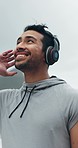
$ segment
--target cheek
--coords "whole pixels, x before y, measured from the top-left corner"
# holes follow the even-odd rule
[[[43,61],[44,63],[45,59],[45,56],[43,51],[41,50],[39,51],[38,49],[38,52],[36,52],[35,56],[37,60]]]
[[[43,51],[42,50],[42,45],[38,46],[40,45],[34,45],[30,47],[31,53],[32,58],[41,59],[39,60],[43,59],[45,62],[45,55]]]

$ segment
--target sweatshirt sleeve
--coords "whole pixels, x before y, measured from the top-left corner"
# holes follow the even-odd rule
[[[1,116],[2,104],[2,91],[0,91],[0,138],[1,136]]]
[[[74,89],[70,86],[66,84],[64,86],[60,88],[59,95],[58,97],[61,98],[59,100],[60,104],[59,105],[62,113],[62,117],[64,121],[64,123],[68,131],[70,132],[70,130],[78,121],[78,90]]]
[[[72,98],[69,110],[68,122],[68,126],[69,130],[78,122],[78,93],[74,93],[76,94],[72,96]]]
[[[2,119],[2,114],[6,107],[6,105],[9,101],[9,104],[12,100],[11,97],[12,95],[13,96],[12,92],[14,91],[9,89],[10,90],[6,89],[3,89],[5,90],[0,90],[0,136],[1,134],[1,124],[2,120],[1,117]],[[12,98],[13,98],[14,97],[12,97]]]

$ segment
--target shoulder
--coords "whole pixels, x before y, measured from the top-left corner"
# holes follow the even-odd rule
[[[78,110],[78,90],[73,88],[69,85],[67,83],[62,85],[58,88],[59,104],[60,102],[61,104],[59,105],[63,105],[60,107],[63,107],[63,110],[65,107],[65,110],[70,109],[72,106],[75,111],[75,109]]]
[[[0,104],[3,104],[4,105],[11,102],[17,95],[19,93],[19,89],[3,89],[5,90],[0,90]]]
[[[3,97],[14,94],[16,92],[18,92],[18,89],[2,89],[4,90],[0,90],[0,98]]]
[[[59,95],[63,97],[61,98],[65,98],[64,99],[69,101],[71,100],[74,100],[76,97],[78,101],[78,90],[76,89],[75,89],[68,84],[66,83],[63,84],[61,84],[57,86],[59,88],[56,90]]]
[[[73,88],[67,84],[65,84],[60,88],[62,89],[60,93],[60,97],[61,96],[59,100],[61,101],[59,101],[60,105],[60,109],[62,110],[62,114],[67,123],[68,129],[70,130],[78,121],[78,90]]]

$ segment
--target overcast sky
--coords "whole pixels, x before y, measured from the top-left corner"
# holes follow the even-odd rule
[[[58,62],[52,66],[51,65],[49,71],[50,75],[55,75],[66,80],[69,84],[73,87],[78,89],[78,64],[78,0],[47,0],[49,1],[43,0],[0,0],[0,52],[5,51],[3,50],[13,49],[15,48],[16,42],[17,37],[21,34],[25,26],[30,24],[39,23],[41,24],[42,23],[47,25],[52,33],[57,35],[59,40],[60,40],[61,45],[60,58]]]
[[[4,1],[6,0],[0,0],[0,52],[1,52],[8,49],[14,49],[16,44],[16,40],[17,38],[22,32],[25,26],[30,24],[37,23],[43,23],[47,25],[52,33],[57,35],[61,43],[61,47],[60,56],[59,62],[53,66],[50,67],[50,71],[49,69],[51,75],[54,74],[58,76],[63,78],[74,87],[78,88],[77,87],[78,79],[77,80],[78,70],[78,65],[77,67],[78,59],[78,15],[77,17],[78,11],[78,0],[47,0],[49,1],[42,0],[36,1],[38,0],[21,0],[23,1],[15,0],[10,0]]]
[[[57,35],[59,40],[60,40],[61,45],[60,58],[58,62],[52,66],[50,66],[50,70],[49,71],[50,75],[54,74],[61,78],[65,79],[71,85],[76,88],[78,88],[78,81],[77,77],[78,73],[78,40],[78,15],[77,17],[78,11],[78,0],[47,0],[49,1],[41,0],[20,0],[22,1],[16,0],[0,0],[0,52],[5,51],[3,50],[13,49],[15,48],[16,42],[17,37],[21,34],[25,26],[30,24],[39,23],[41,24],[42,23],[47,25],[52,33]]]

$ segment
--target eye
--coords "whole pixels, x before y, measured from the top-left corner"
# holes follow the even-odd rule
[[[17,45],[21,43],[21,40],[17,40]]]
[[[20,42],[19,40],[17,43],[17,46]]]
[[[33,43],[34,41],[32,39],[28,39],[27,43],[28,42],[29,43]]]

